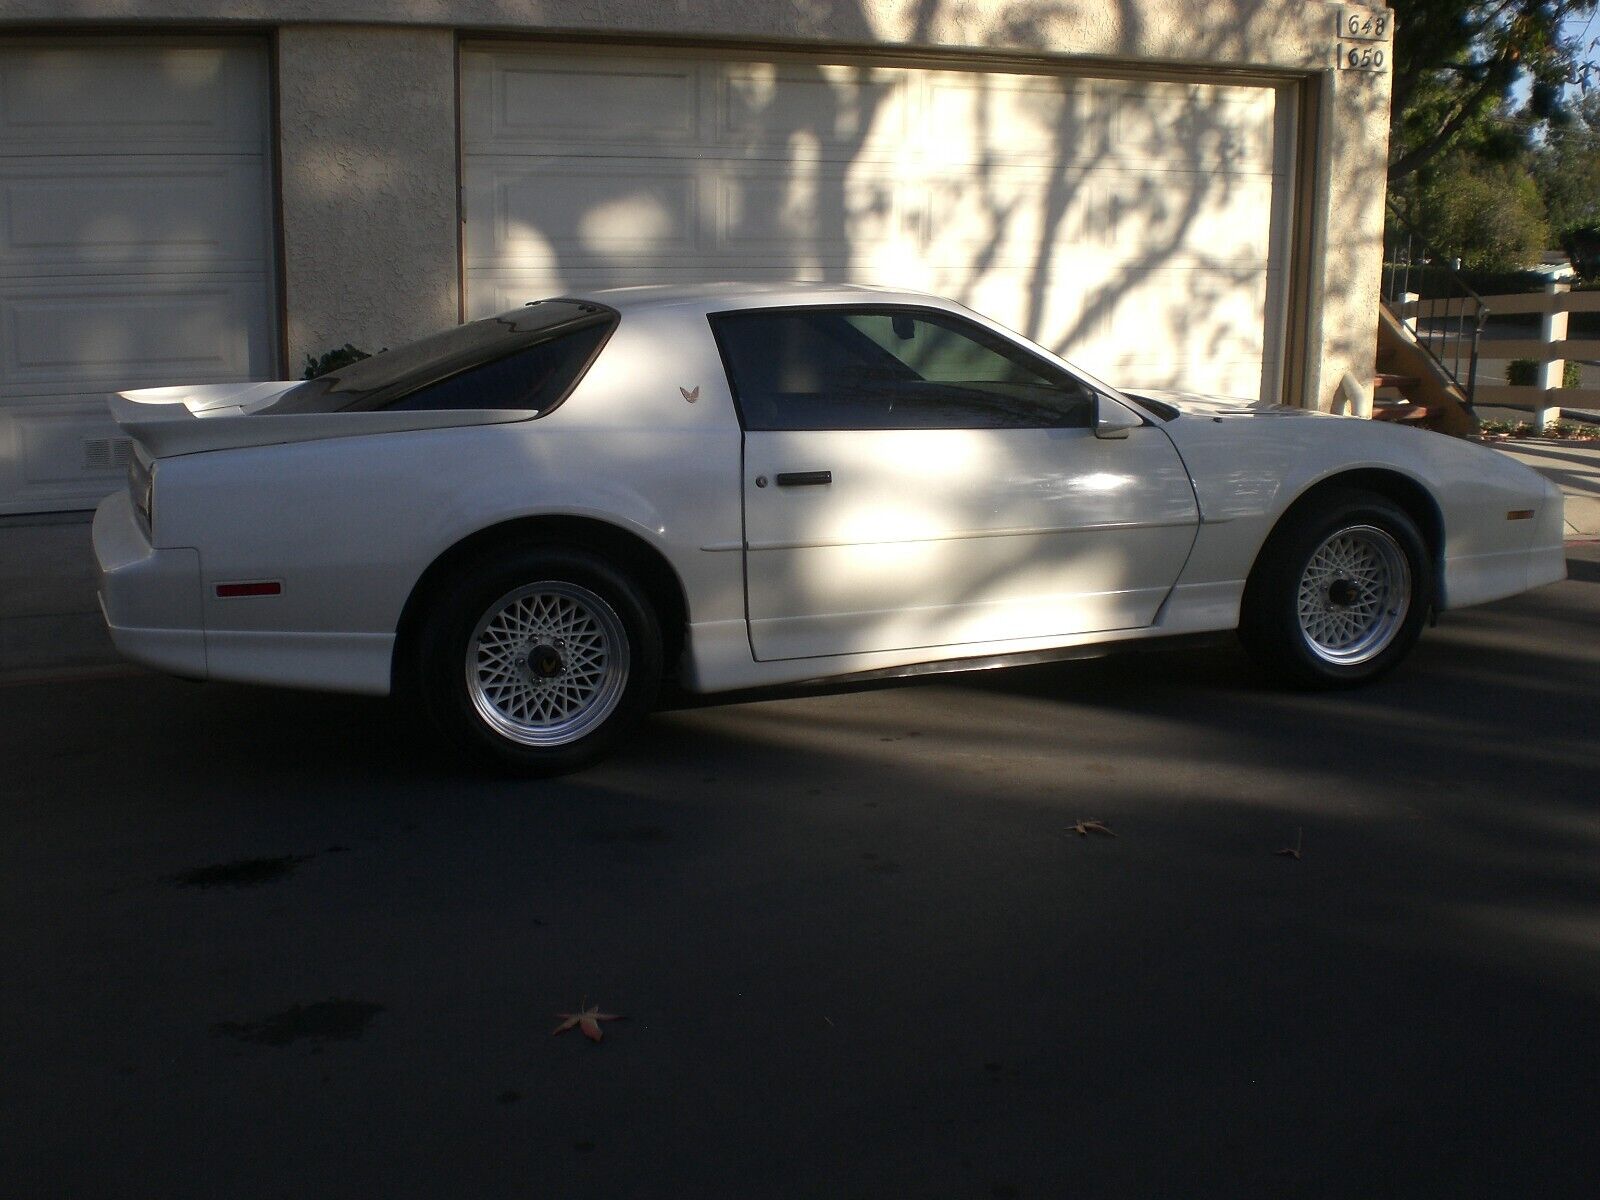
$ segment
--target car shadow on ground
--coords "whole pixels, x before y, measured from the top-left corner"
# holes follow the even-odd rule
[[[1236,649],[1151,653],[870,686],[804,689],[658,713],[608,762],[565,780],[523,781],[462,770],[396,704],[138,677],[0,690],[6,954],[27,986],[9,992],[7,1072],[35,1178],[109,1187],[129,1163],[183,1162],[173,1179],[272,1177],[291,1142],[297,1171],[391,1195],[506,1194],[507,1179],[559,1195],[637,1195],[645,1178],[666,1194],[1060,1195],[1063,1181],[1099,1194],[1576,1194],[1593,1113],[1600,754],[1590,732],[1600,677],[1587,559],[1568,584],[1443,619],[1402,669],[1369,689],[1323,695],[1271,689]],[[549,1035],[549,1016],[587,999],[624,1014],[600,1048]],[[1093,818],[1116,836],[1075,833]]]

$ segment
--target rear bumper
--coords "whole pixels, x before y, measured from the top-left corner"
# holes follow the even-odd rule
[[[120,654],[137,663],[182,676],[205,679],[208,672],[203,625],[199,551],[189,548],[154,549],[145,535],[126,491],[118,491],[99,504],[93,523],[93,545],[99,569],[99,603],[111,637]]]

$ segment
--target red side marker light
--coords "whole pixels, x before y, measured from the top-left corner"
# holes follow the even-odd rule
[[[281,594],[282,586],[280,581],[256,581],[254,582],[220,583],[215,586],[215,593],[218,598],[231,598],[265,596],[273,596]]]
[[[1535,510],[1531,509],[1520,509],[1507,511],[1507,521],[1529,520],[1533,518],[1535,514]]]

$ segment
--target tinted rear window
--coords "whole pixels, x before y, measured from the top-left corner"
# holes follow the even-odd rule
[[[618,321],[617,313],[600,305],[570,300],[550,300],[537,303],[451,329],[358,362],[293,388],[261,414],[318,413],[388,409],[525,409],[545,411],[561,401],[581,377]]]

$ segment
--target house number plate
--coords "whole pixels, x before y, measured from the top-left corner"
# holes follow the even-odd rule
[[[1386,11],[1341,6],[1338,16],[1336,52],[1339,69],[1374,72],[1383,72],[1389,69],[1392,38],[1392,14]]]
[[[1360,8],[1342,7],[1339,11],[1337,36],[1342,40],[1353,41],[1386,42],[1392,40],[1392,14],[1386,11]]]
[[[1341,43],[1338,48],[1340,69],[1376,72],[1386,71],[1389,67],[1387,48],[1381,45]]]

